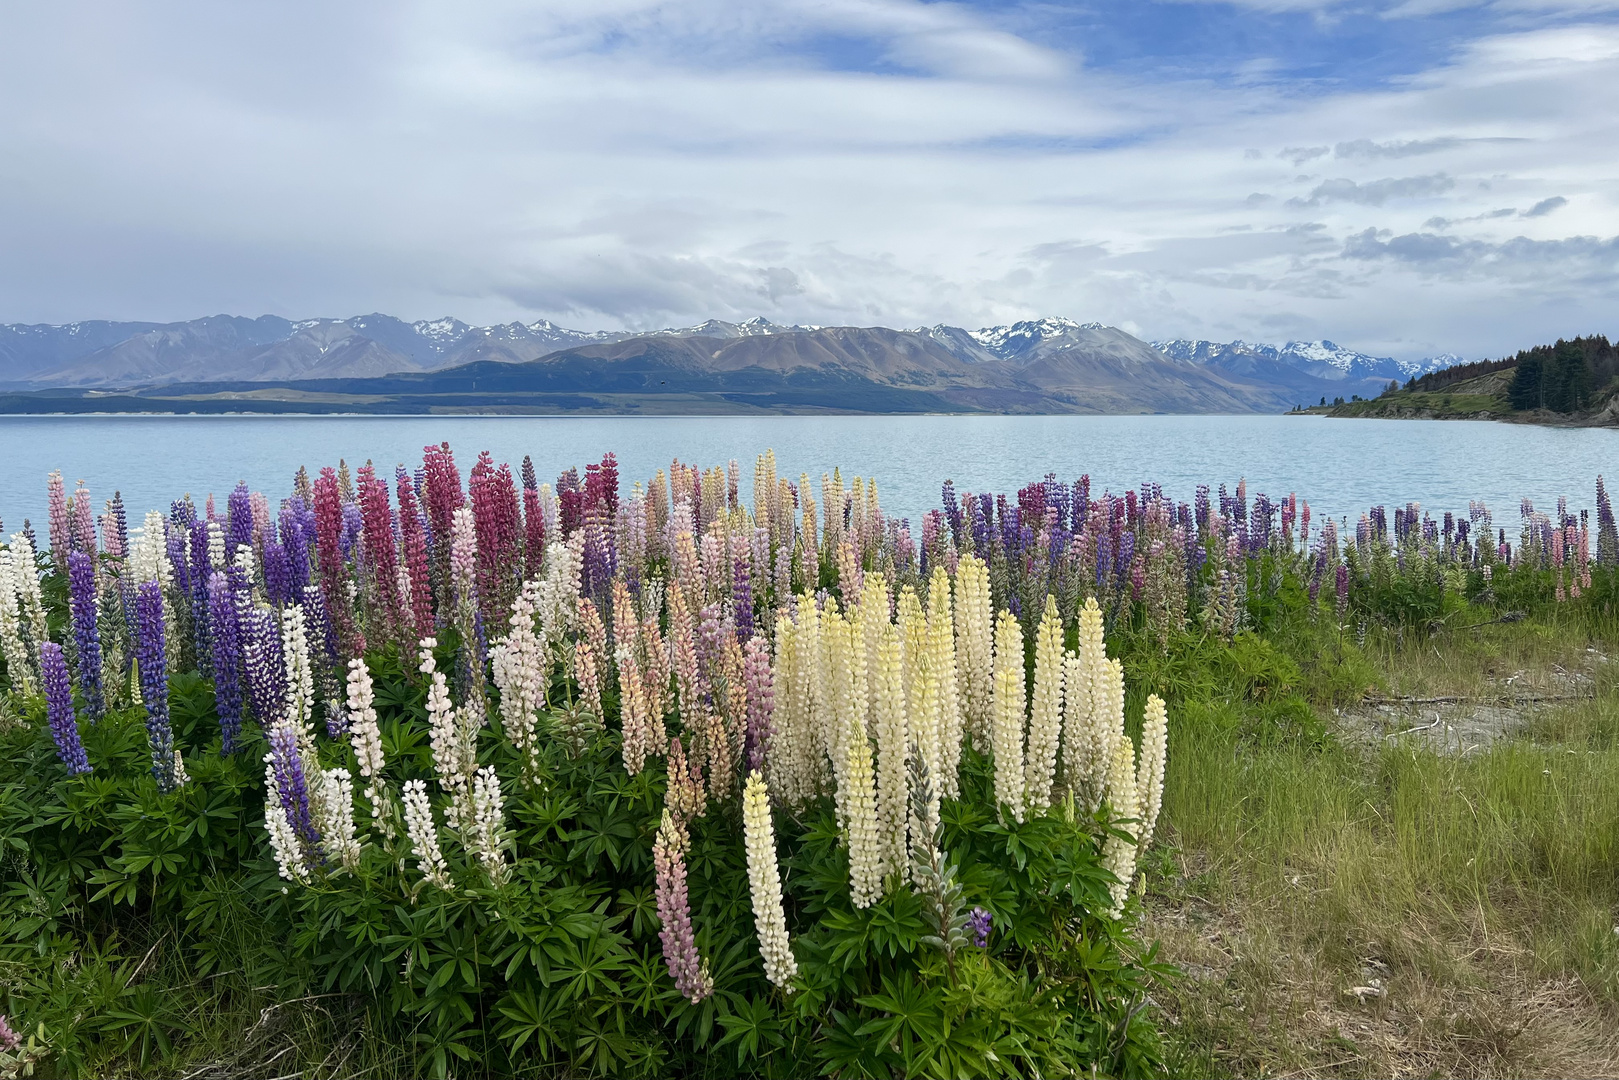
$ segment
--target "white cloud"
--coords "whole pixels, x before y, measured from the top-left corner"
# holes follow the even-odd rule
[[[1611,318],[1615,279],[1602,269],[1619,224],[1610,150],[1619,141],[1619,29],[1597,25],[1508,34],[1473,43],[1450,63],[1382,90],[1299,96],[1284,86],[1161,83],[1095,70],[961,6],[897,0],[838,0],[828,3],[606,0],[450,5],[422,0],[408,7],[277,7],[40,5],[18,10],[0,44],[0,216],[16,224],[0,234],[0,320],[187,317],[217,311],[503,318],[545,316],[576,324],[648,326],[759,314],[790,321],[979,324],[1035,314],[1064,314],[1135,326],[1151,336],[1324,336],[1394,353],[1501,351]],[[1534,268],[1531,286],[1509,269],[1515,258]]]

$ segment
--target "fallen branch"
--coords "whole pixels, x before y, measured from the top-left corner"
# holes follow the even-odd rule
[[[1594,693],[1554,694],[1543,695],[1527,694],[1484,696],[1463,696],[1459,695],[1424,697],[1398,697],[1362,698],[1360,703],[1370,705],[1417,705],[1440,704],[1516,704],[1591,700],[1595,697]]]

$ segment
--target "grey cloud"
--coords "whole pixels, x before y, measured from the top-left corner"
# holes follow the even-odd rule
[[[1442,173],[1425,176],[1380,179],[1363,184],[1343,178],[1324,181],[1313,190],[1308,200],[1294,199],[1289,201],[1290,206],[1314,207],[1329,202],[1347,202],[1362,205],[1380,206],[1392,198],[1410,198],[1441,194],[1454,188],[1454,180]]]
[[[1337,143],[1334,149],[1334,157],[1341,159],[1371,159],[1402,158],[1435,152],[1458,145],[1465,141],[1451,136],[1422,140],[1375,142],[1369,139],[1361,139]]]
[[[1567,199],[1561,196],[1553,196],[1536,203],[1532,208],[1523,213],[1523,217],[1530,218],[1541,217],[1549,214],[1567,204]]]
[[[1282,149],[1276,156],[1280,159],[1289,161],[1296,166],[1302,165],[1306,162],[1322,157],[1330,153],[1330,148],[1326,146],[1318,146],[1316,147],[1290,147]]]
[[[1443,236],[1432,233],[1414,233],[1399,235],[1370,228],[1347,239],[1342,250],[1345,258],[1367,261],[1387,260],[1427,271],[1472,271],[1505,278],[1532,277],[1543,282],[1549,277],[1567,282],[1619,279],[1619,237],[1604,238],[1585,236],[1553,240],[1534,240],[1520,236],[1501,242]]]
[[[1460,218],[1448,218],[1437,216],[1427,219],[1423,224],[1423,228],[1434,229],[1444,229],[1459,224],[1511,217],[1518,213],[1514,208],[1501,208],[1484,213]]]

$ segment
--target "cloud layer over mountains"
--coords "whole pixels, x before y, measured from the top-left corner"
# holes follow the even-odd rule
[[[651,328],[759,313],[783,324],[986,325],[1072,310],[1156,339],[1346,339],[1406,360],[1448,351],[1484,356],[1610,325],[1619,283],[1619,200],[1611,148],[1619,143],[1619,4],[1602,0],[1271,0],[1048,4],[671,0],[504,0],[493,3],[207,5],[169,0],[138,7],[67,0],[8,9],[0,39],[0,272],[1,320],[32,323],[94,318],[178,320],[217,310],[461,312],[478,321]]]

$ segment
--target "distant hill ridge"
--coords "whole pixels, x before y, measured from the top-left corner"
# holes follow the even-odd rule
[[[1328,342],[1263,345],[1178,341],[1150,344],[1107,324],[1050,317],[973,330],[945,325],[915,328],[784,326],[762,318],[647,331],[577,331],[543,320],[476,327],[451,317],[411,322],[377,313],[344,319],[215,316],[173,324],[88,322],[57,326],[0,324],[0,384],[19,389],[134,389],[149,396],[169,388],[322,386],[331,392],[377,394],[383,386],[407,386],[420,395],[466,381],[449,373],[481,371],[483,384],[498,383],[519,396],[529,384],[555,394],[607,393],[611,385],[630,395],[697,394],[760,392],[768,384],[815,383],[821,408],[845,388],[853,410],[866,411],[858,402],[906,400],[911,406],[1005,412],[1213,412],[1280,411],[1325,395],[1379,390],[1393,377],[1428,369],[1348,351]],[[515,366],[502,374],[488,364]]]

